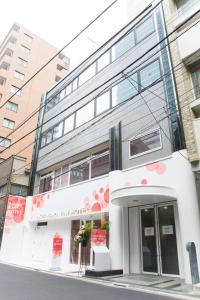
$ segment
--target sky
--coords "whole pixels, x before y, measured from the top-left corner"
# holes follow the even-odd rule
[[[0,44],[14,22],[21,24],[31,31],[50,43],[60,49],[73,37],[91,21],[114,0],[59,0],[55,1],[47,0],[7,0],[1,2],[0,33]],[[118,0],[118,2],[108,11],[88,30],[75,42],[64,51],[70,57],[71,61],[71,70],[94,51],[104,42],[127,23],[126,14],[126,8],[125,4],[126,0]]]

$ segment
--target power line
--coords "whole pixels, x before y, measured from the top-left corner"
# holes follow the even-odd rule
[[[137,58],[135,62],[130,64],[124,69],[118,73],[116,74],[110,79],[105,82],[83,97],[82,97],[77,101],[71,104],[70,108],[79,102],[104,85],[121,74],[124,71],[130,67],[150,52],[168,38],[174,32],[179,29],[178,28],[177,26],[177,28],[164,37],[164,38],[153,46],[148,50],[141,56],[138,58]],[[59,115],[66,111],[69,107],[68,107],[57,114],[50,118],[42,124],[38,126],[34,129],[22,137],[18,140],[13,143],[7,148],[0,152],[1,153],[2,153],[8,149],[9,149],[14,145],[32,133],[36,130],[40,128]],[[188,28],[178,36],[171,41],[165,44],[165,46],[157,51],[151,56],[146,60],[148,60],[154,56],[156,54],[162,50],[162,49],[168,47],[166,46],[170,44],[173,42],[183,34],[189,30],[200,22],[200,20]],[[195,13],[190,18],[194,17]],[[91,101],[92,101],[91,99],[88,103]],[[143,60],[142,65],[144,62]],[[82,105],[85,106],[86,104]],[[182,23],[181,27],[183,25]],[[139,66],[135,67],[138,68],[138,67]],[[95,98],[97,97],[96,95]],[[80,106],[79,109],[81,108]]]

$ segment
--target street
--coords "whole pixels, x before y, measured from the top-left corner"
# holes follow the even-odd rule
[[[164,300],[173,299],[170,297],[163,297],[155,295],[133,291],[122,288],[117,288],[99,285],[79,280],[46,274],[40,272],[22,269],[6,265],[0,264],[0,272],[1,276],[0,285],[0,300],[56,300],[66,300],[70,299],[77,300],[88,300],[92,299],[99,300],[109,299],[120,300],[153,300]]]

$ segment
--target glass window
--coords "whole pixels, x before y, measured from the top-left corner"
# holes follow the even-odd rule
[[[48,144],[52,142],[52,130],[48,130],[50,131],[46,132],[46,144]]]
[[[11,120],[4,118],[3,121],[3,126],[10,129],[14,129],[15,122]]]
[[[52,190],[53,176],[52,172],[51,174],[50,174],[40,177],[39,192],[40,193],[42,193]]]
[[[56,170],[55,169],[54,178],[54,189],[56,189],[60,187],[61,177],[61,168],[60,168]]]
[[[72,184],[77,183],[86,180],[90,179],[89,178],[89,163],[87,162],[83,162],[85,163],[82,163],[73,167],[74,166],[71,166],[70,171],[70,184]]]
[[[72,83],[72,89],[73,91],[77,89],[78,87],[78,78],[76,78]]]
[[[116,60],[118,58],[130,49],[135,46],[135,41],[134,32],[132,31],[129,33],[119,41],[112,47],[112,61]]]
[[[27,186],[24,186],[15,184],[11,184],[11,194],[14,195],[23,196],[23,197],[27,196],[27,192],[28,190]]]
[[[46,134],[43,134],[41,138],[41,147],[45,146],[46,142]]]
[[[65,96],[65,89],[63,89],[60,93],[60,100],[62,100]]]
[[[94,101],[89,102],[87,105],[86,105],[80,109],[76,112],[76,127],[80,126],[81,125],[94,118]]]
[[[21,95],[21,90],[18,87],[11,85],[11,88],[10,91],[11,91],[11,93],[12,93],[18,96],[20,96]],[[15,93],[16,93],[16,94]]]
[[[70,166],[66,165],[62,167],[61,183],[62,188],[63,187],[68,185],[69,171],[69,167]]]
[[[25,41],[29,43],[30,45],[32,43],[33,39],[32,37],[27,34],[24,33],[24,37]]]
[[[113,106],[117,105],[130,98],[131,97],[132,97],[138,93],[138,86],[137,81],[138,83],[137,76],[137,72],[129,77],[129,79],[126,79],[121,82],[112,88],[112,106]]]
[[[27,67],[28,63],[27,61],[19,57],[17,59],[17,63],[22,66],[25,67]]]
[[[108,51],[100,57],[97,61],[97,71],[99,71],[105,67],[110,64],[110,51]]]
[[[156,130],[156,131],[143,135],[135,139],[129,141],[129,149],[130,157],[136,156],[137,155],[142,154],[153,151],[157,149],[161,148],[161,143],[160,130]]]
[[[194,67],[193,67],[191,75],[192,75],[192,79],[195,95],[196,99],[200,99],[200,62],[199,64]]]
[[[63,126],[63,122],[60,123],[53,128],[53,140],[55,140],[62,136]]]
[[[79,86],[80,86],[95,75],[96,71],[96,66],[94,62],[93,64],[80,74],[79,79]]]
[[[7,187],[7,185],[3,185],[5,186],[1,186],[0,189],[0,197],[2,197],[6,195]]]
[[[6,104],[6,108],[11,111],[16,112],[17,112],[18,108],[18,105],[17,104],[10,101],[9,100]]]
[[[65,89],[66,96],[67,94],[68,96],[71,92],[72,88],[72,84],[69,84]]]
[[[74,129],[74,117],[75,115],[74,114],[72,115],[65,120],[64,125],[64,133],[65,135],[68,131],[69,132]]]
[[[32,51],[28,48],[22,45],[21,44],[21,49],[24,54],[30,54],[30,51]]]
[[[22,81],[24,80],[25,75],[17,71],[14,72],[14,76],[17,80],[18,79]]]
[[[136,39],[137,43],[138,43],[142,40],[147,36],[151,34],[154,30],[154,26],[153,19],[154,18],[150,17],[135,29],[136,35]]]
[[[11,145],[11,140],[6,138],[0,137],[0,146],[3,147],[7,148],[8,147]]]
[[[103,175],[109,173],[109,155],[108,153],[106,154],[102,154],[102,155],[91,160],[91,178],[95,178],[95,177]]]
[[[160,68],[159,61],[157,60],[145,67],[139,72],[140,74],[141,89],[149,86],[155,82],[160,79],[161,75],[160,72]]]
[[[109,91],[100,96],[96,99],[96,115],[98,115],[102,113],[110,108],[110,93]]]

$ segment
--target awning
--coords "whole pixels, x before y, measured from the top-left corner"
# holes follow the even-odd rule
[[[130,187],[130,186],[117,189],[113,191],[111,191],[111,203],[118,206],[126,207],[142,205],[146,205],[155,203],[159,203],[163,202],[172,201],[177,199],[176,191],[173,188],[164,186],[151,186],[147,185],[149,186],[138,186]]]

